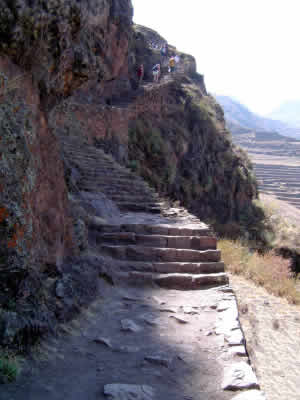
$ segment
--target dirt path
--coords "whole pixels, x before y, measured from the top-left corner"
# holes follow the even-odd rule
[[[255,369],[262,388],[265,392],[268,399],[273,400],[299,400],[300,396],[299,382],[300,372],[300,307],[290,305],[283,299],[271,295],[262,288],[256,286],[243,278],[236,276],[230,276],[231,283],[236,293],[238,300],[240,312],[240,318],[247,342],[247,348],[249,352],[252,363]]]
[[[233,356],[233,350],[224,340],[224,336],[215,334],[222,312],[219,304],[235,304],[235,298],[230,291],[219,288],[197,291],[180,291],[151,288],[140,289],[134,288],[114,288],[103,282],[100,289],[101,298],[95,303],[81,317],[65,328],[66,333],[61,334],[58,338],[49,340],[42,344],[36,352],[34,359],[25,363],[22,375],[16,384],[1,386],[0,400],[87,400],[104,399],[104,385],[116,383],[121,383],[151,386],[156,394],[152,399],[175,400],[226,400],[233,399],[237,392],[222,390],[224,369],[236,359],[240,362],[247,357]],[[241,351],[241,345],[234,349]]]

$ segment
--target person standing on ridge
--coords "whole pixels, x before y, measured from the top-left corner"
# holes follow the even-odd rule
[[[168,43],[166,42],[164,46],[165,48],[165,56],[168,57]]]
[[[163,57],[167,57],[167,43],[165,43],[164,45],[163,43],[161,50],[161,54]]]
[[[142,81],[144,77],[144,67],[142,63],[138,68],[137,75],[138,75],[139,83],[139,85]]]
[[[153,75],[153,81],[156,83],[158,83],[160,75],[160,64],[155,64],[152,69]]]
[[[172,74],[175,70],[175,58],[172,56],[169,61],[169,70]]]

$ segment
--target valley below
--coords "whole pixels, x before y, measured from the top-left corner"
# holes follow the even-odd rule
[[[286,202],[300,210],[300,141],[283,137],[279,135],[273,139],[268,137],[268,133],[255,133],[239,135],[233,135],[233,141],[247,151],[253,164],[255,173],[258,181],[259,189],[260,193],[274,196],[279,200]]]

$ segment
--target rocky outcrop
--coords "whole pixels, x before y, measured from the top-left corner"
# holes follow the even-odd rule
[[[225,130],[222,110],[215,102],[213,98],[203,93],[200,86],[195,78],[183,76],[168,84],[167,88],[158,89],[164,101],[159,113],[154,112],[150,109],[144,111],[130,124],[129,139],[129,156],[139,173],[152,183],[158,190],[176,199],[181,200],[184,205],[203,218],[215,219],[221,223],[240,220],[243,214],[251,213],[251,203],[256,194],[256,183],[246,154],[236,148],[232,144],[229,132]]]

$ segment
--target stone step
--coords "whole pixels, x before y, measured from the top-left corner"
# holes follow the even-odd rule
[[[297,202],[298,198],[300,201],[300,194],[298,193],[279,192],[274,192],[277,196],[277,197],[281,196],[279,197],[284,198],[287,200],[291,199],[292,200],[296,200]]]
[[[219,250],[205,250],[205,251],[185,249],[161,248],[147,246],[123,245],[100,245],[100,251],[114,258],[121,260],[143,261],[174,262],[219,262],[221,253]]]
[[[276,165],[278,166],[270,165],[266,165],[254,164],[254,168],[257,170],[263,170],[261,171],[271,170],[275,170],[273,169],[280,170],[297,171],[299,171],[300,169],[300,167],[298,166],[284,166]]]
[[[269,170],[255,170],[255,173],[261,175],[266,175],[270,176],[275,175],[290,175],[295,176],[299,174],[300,172],[300,168],[297,170],[290,171],[288,170],[275,170],[277,169]]]
[[[267,170],[269,171],[257,170],[256,168],[255,173],[256,175],[272,177],[273,175],[282,176],[286,176],[290,175],[292,176],[296,176],[300,174],[300,168],[297,170],[292,171],[278,170]]]
[[[72,145],[64,143],[63,146],[64,151],[70,153],[68,154],[84,156],[97,156],[106,161],[114,161],[111,156],[110,156],[104,152],[101,148],[96,148],[92,146],[86,144],[78,145]]]
[[[98,176],[96,177],[87,179],[83,177],[80,178],[80,181],[85,183],[88,184],[102,184],[103,186],[107,186],[111,188],[112,186],[116,186],[123,187],[129,189],[131,189],[131,193],[133,188],[132,186],[133,184],[135,189],[148,189],[149,186],[145,182],[137,180],[134,178],[125,179],[115,178],[107,178],[104,176]]]
[[[288,203],[296,206],[300,206],[300,199],[296,200],[291,199],[283,198],[279,196],[277,196],[277,199],[283,201],[288,202]]]
[[[142,181],[135,179],[135,177],[131,177],[124,179],[116,177],[112,178],[113,177],[106,177],[103,175],[99,175],[92,178],[87,178],[81,177],[79,182],[83,182],[87,184],[95,184],[100,185],[98,184],[105,185],[116,186],[130,188],[131,188],[131,192],[133,184],[135,188],[140,189],[138,188],[144,189],[148,187],[146,183]]]
[[[74,164],[78,165],[83,174],[89,174],[94,175],[95,173],[108,175],[112,174],[116,174],[117,176],[121,173],[125,173],[126,174],[121,167],[118,168],[112,165],[104,165],[100,162],[98,160],[92,161],[81,161],[70,157],[69,160]]]
[[[278,193],[276,192],[280,193],[284,193],[287,192],[287,188],[280,188],[274,185],[261,185],[260,188],[261,189],[269,190]]]
[[[144,194],[146,193],[138,194],[140,193],[133,194],[128,192],[124,193],[117,192],[117,193],[110,194],[110,198],[115,202],[122,201],[131,203],[132,202],[145,202],[149,201],[151,202],[156,201],[161,202],[158,195],[155,192],[154,194],[150,193]]]
[[[281,173],[285,172],[292,173],[300,173],[300,168],[296,169],[297,170],[293,170],[281,169],[283,170],[277,169],[270,169],[266,170],[264,169],[254,168],[254,172],[260,174],[264,174],[277,173],[277,172]]]
[[[153,225],[149,224],[120,224],[122,225],[114,224],[98,224],[94,223],[89,227],[101,233],[133,232],[140,234],[152,234],[170,236],[212,236],[212,231],[206,226],[201,226],[201,224],[195,224],[176,226],[178,225],[160,224]]]
[[[127,182],[119,180],[103,179],[100,177],[97,178],[88,180],[80,178],[79,183],[80,184],[88,186],[100,186],[104,187],[108,189],[114,188],[116,192],[116,190],[123,190],[124,189],[133,193],[132,187],[134,186],[135,189],[134,194],[138,191],[142,191],[142,192],[148,189],[147,186],[133,180]]]
[[[135,193],[139,195],[143,194],[147,195],[147,194],[156,196],[158,194],[150,187],[141,188],[143,189],[141,191],[140,188],[139,188],[133,192],[132,187],[130,186],[128,187],[123,187],[122,190],[122,194],[128,194],[133,195],[133,193]],[[115,187],[111,185],[109,185],[105,184],[107,185],[102,185],[102,189],[106,192],[105,193],[112,195],[120,194],[120,189]]]
[[[107,178],[123,180],[134,179],[137,181],[145,184],[145,182],[138,176],[132,174],[119,171],[118,171],[95,169],[96,170],[88,171],[82,171],[81,176],[84,179],[94,179],[98,177],[104,178],[109,179]]]
[[[130,261],[119,261],[118,264],[119,268],[123,271],[134,271],[156,273],[164,274],[173,273],[181,273],[203,274],[224,272],[225,267],[223,262],[202,262],[198,263],[176,262],[152,262]]]
[[[280,181],[287,182],[299,182],[299,175],[291,176],[281,176],[273,175],[273,174],[269,176],[260,176],[256,175],[257,179],[264,181],[273,182],[277,181],[282,182]]]
[[[227,285],[230,282],[226,273],[204,274],[158,274],[139,272],[131,271],[133,272],[124,273],[118,278],[123,281],[126,279],[129,283],[140,286],[143,284],[155,284],[161,287],[169,289],[180,290],[193,290],[206,289],[211,287]]]
[[[64,149],[64,150],[75,153],[84,154],[95,154],[100,155],[103,159],[112,160],[112,156],[104,152],[102,148],[96,148],[95,146],[85,143],[71,143],[67,141],[63,141],[62,145]]]
[[[116,233],[105,233],[97,238],[99,242],[107,242],[115,244],[121,243],[124,244],[135,244],[145,246],[165,248],[189,249],[196,250],[215,250],[217,247],[217,238],[210,236],[204,236],[200,237],[194,236],[177,236],[155,235],[146,235],[136,234],[132,232],[118,232]]]
[[[83,158],[77,157],[70,155],[65,156],[73,163],[77,164],[84,167],[87,171],[88,168],[96,169],[97,168],[102,171],[116,171],[125,172],[121,166],[112,162],[102,161],[104,160],[99,159],[99,157],[91,158]]]
[[[153,195],[150,191],[150,193],[146,191],[140,191],[134,196],[129,190],[125,191],[125,190],[120,191],[120,190],[116,191],[108,190],[105,188],[101,187],[101,192],[105,194],[107,197],[111,199],[115,202],[122,201],[130,203],[135,202],[144,202],[142,203],[149,202],[161,202],[161,200]]]
[[[263,188],[260,188],[260,190],[265,191],[267,191],[273,194],[273,195],[285,197],[287,199],[291,198],[292,199],[300,199],[300,194],[298,193],[294,193],[286,190],[281,191]]]
[[[163,210],[159,207],[158,207],[138,206],[134,208],[133,208],[129,206],[127,207],[123,205],[118,205],[121,211],[134,212],[139,213],[139,212],[155,214],[160,214],[162,211]]]
[[[277,174],[273,174],[269,173],[271,174],[256,174],[256,177],[259,179],[276,179],[281,181],[282,180],[299,180],[300,173],[296,174]]]
[[[256,169],[255,172],[259,174],[266,174],[270,175],[274,174],[279,175],[296,175],[300,173],[300,168],[299,168],[295,170],[286,170],[288,169],[282,170],[277,169],[267,170],[260,170]]]
[[[71,155],[67,155],[67,158],[72,161],[71,162],[76,164],[86,169],[90,168],[94,169],[98,169],[102,171],[123,171],[122,167],[113,163],[104,162],[102,161],[98,158],[92,159],[93,158],[86,159],[88,158],[81,158],[75,157]]]
[[[288,201],[296,202],[300,202],[300,198],[296,197],[289,197],[285,195],[280,194],[276,194],[276,197],[281,200]]]
[[[103,156],[95,155],[88,155],[85,153],[81,155],[78,153],[72,153],[68,152],[67,154],[65,151],[66,156],[74,161],[77,161],[81,163],[90,164],[96,164],[100,166],[100,165],[104,167],[120,168],[120,166],[113,161],[107,160],[100,158]]]
[[[114,186],[113,190],[106,185],[94,183],[94,184],[82,181],[78,183],[78,186],[83,189],[81,190],[94,191],[99,191],[103,192],[106,196],[110,198],[112,195],[118,192],[119,194],[121,193],[125,195],[128,194],[132,194],[132,190],[130,193],[130,188],[126,188],[123,186]],[[145,189],[141,188],[137,188],[137,192],[139,196],[143,195],[147,196],[151,196],[151,191],[150,193]],[[148,198],[149,200],[152,198]]]
[[[163,207],[163,203],[153,202],[133,202],[117,201],[116,203],[121,210],[136,211],[152,210],[156,210],[159,212],[161,211],[161,207]]]
[[[288,184],[286,182],[282,182],[282,184],[283,184],[285,188],[287,188],[291,186],[296,188],[300,188],[300,183]],[[265,183],[264,186],[267,187],[273,188],[277,188],[279,184],[278,183],[268,184]]]

